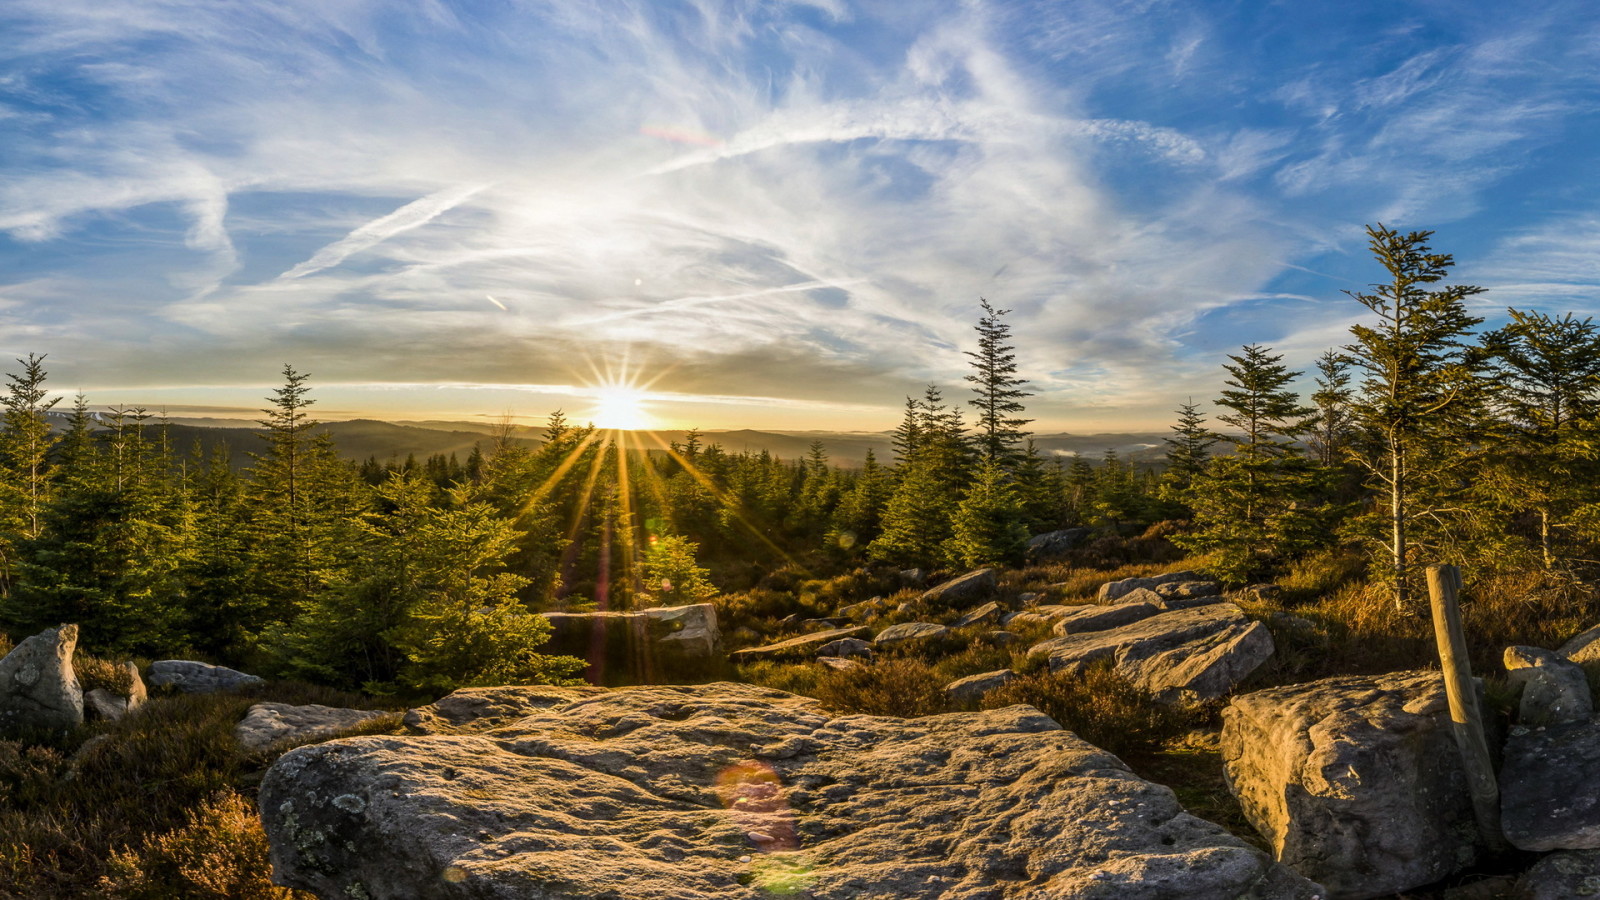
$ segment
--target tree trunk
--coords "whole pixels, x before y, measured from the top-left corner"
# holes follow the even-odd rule
[[[1395,584],[1395,601],[1397,610],[1403,614],[1413,613],[1407,583],[1407,539],[1404,510],[1405,491],[1403,454],[1399,446],[1392,444],[1390,453],[1392,549]]]

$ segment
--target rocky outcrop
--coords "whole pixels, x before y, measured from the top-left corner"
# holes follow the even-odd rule
[[[1594,713],[1593,702],[1586,674],[1581,667],[1555,652],[1533,647],[1513,646],[1504,651],[1504,662],[1510,686],[1521,689],[1518,722],[1530,726],[1560,724],[1585,721]]]
[[[702,603],[682,606],[584,613],[551,612],[542,614],[552,625],[552,636],[540,652],[573,656],[592,661],[605,661],[648,669],[655,663],[701,667],[708,665],[722,655],[722,639],[714,604]],[[643,676],[648,672],[633,673]]]
[[[1249,620],[1234,604],[1224,603],[1166,612],[1113,629],[1054,638],[1030,648],[1029,655],[1046,655],[1051,671],[1074,674],[1099,661],[1109,660],[1119,676],[1161,697],[1185,691],[1206,699],[1222,696],[1274,653],[1271,635],[1263,624]]]
[[[1019,676],[1009,668],[995,671],[968,676],[957,680],[945,686],[944,693],[953,700],[960,702],[976,701],[991,692],[1015,680]]]
[[[886,612],[891,608],[892,604],[884,597],[874,597],[865,601],[841,607],[838,611],[839,616],[855,621],[859,621],[871,618]]]
[[[1074,608],[1057,618],[1053,630],[1056,635],[1062,636],[1108,630],[1130,624],[1155,615],[1162,611],[1157,607],[1147,603],[1126,603],[1113,606],[1086,606]]]
[[[904,642],[934,639],[944,637],[949,631],[945,626],[933,623],[909,622],[889,626],[878,633],[874,639],[874,644],[880,648]]]
[[[170,687],[184,693],[209,693],[235,690],[264,683],[262,678],[229,668],[195,661],[177,660],[162,660],[151,663],[147,671],[148,684],[158,687]]]
[[[872,633],[868,626],[857,626],[817,632],[767,645],[736,650],[729,656],[736,662],[760,659],[793,657],[813,654],[821,647],[837,639],[863,637]]]
[[[1600,851],[1573,851],[1552,854],[1543,858],[1518,880],[1514,896],[1520,900],[1576,900],[1600,897]]]
[[[919,599],[919,603],[950,608],[957,608],[986,600],[995,593],[998,587],[998,572],[993,567],[975,570],[941,584],[924,592]]]
[[[982,624],[998,624],[1001,618],[1005,615],[1006,611],[998,602],[990,602],[963,614],[950,624],[950,628],[959,628]]]
[[[1327,886],[1331,900],[1357,900],[1387,895],[1437,881],[1474,862],[1476,830],[1466,781],[1451,730],[1442,676],[1436,672],[1403,672],[1386,675],[1333,678],[1237,696],[1223,713],[1222,752],[1227,780],[1252,825],[1268,840],[1280,861]]]
[[[0,734],[32,730],[67,730],[84,722],[84,700],[72,663],[78,635],[77,625],[67,624],[33,635],[15,646],[0,662]]]
[[[1090,528],[1069,528],[1036,535],[1028,540],[1025,553],[1026,559],[1029,563],[1041,563],[1060,559],[1084,544],[1092,533]]]
[[[301,742],[327,737],[388,714],[381,710],[365,710],[330,707],[316,704],[294,705],[279,703],[260,703],[250,707],[245,716],[235,727],[234,734],[241,746],[250,751],[263,751],[278,743]]]
[[[1507,740],[1500,775],[1502,826],[1508,841],[1519,849],[1535,851],[1600,849],[1600,718],[1585,722],[1536,728],[1517,727]]]
[[[1097,601],[1103,604],[1114,603],[1127,594],[1137,589],[1153,589],[1163,584],[1206,581],[1206,577],[1191,570],[1153,576],[1129,578],[1102,584],[1098,592]]]
[[[1576,636],[1568,641],[1559,648],[1558,652],[1571,661],[1579,664],[1600,663],[1600,626],[1596,626]]]
[[[260,802],[277,882],[332,897],[384,900],[575,898],[749,900],[782,894],[828,900],[851,898],[1075,898],[1109,900],[1311,900],[1320,890],[1216,826],[1185,814],[1169,789],[1142,781],[1114,757],[1083,742],[1029,706],[910,719],[827,715],[811,700],[746,684],[579,691],[553,704],[563,688],[537,688],[528,717],[485,733],[350,738],[300,748],[281,757],[263,779]],[[456,717],[426,712],[418,721]]]
[[[818,648],[817,652],[820,657],[830,657],[849,658],[858,657],[870,659],[873,655],[873,649],[869,642],[856,638],[840,638]]]

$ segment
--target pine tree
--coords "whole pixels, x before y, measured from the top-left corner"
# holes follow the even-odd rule
[[[1325,468],[1333,468],[1343,462],[1351,444],[1354,426],[1350,404],[1354,393],[1350,385],[1351,360],[1331,348],[1318,358],[1316,365],[1318,374],[1315,383],[1316,389],[1311,398],[1316,411],[1306,423],[1307,441],[1319,465]]]
[[[975,373],[965,376],[977,397],[967,402],[978,410],[976,441],[980,457],[985,461],[1004,464],[1013,464],[1020,454],[1019,445],[1027,435],[1021,427],[1033,421],[1016,415],[1024,411],[1022,399],[1032,394],[1022,389],[1028,381],[1017,378],[1014,348],[1008,344],[1010,326],[1001,320],[1010,310],[995,310],[985,298],[980,303],[984,313],[976,327],[978,335],[978,351],[966,351]]]
[[[1462,339],[1482,320],[1467,313],[1465,301],[1484,289],[1469,284],[1430,288],[1444,279],[1455,262],[1450,255],[1431,252],[1431,230],[1403,234],[1380,225],[1367,227],[1370,249],[1391,278],[1387,283],[1374,284],[1370,293],[1346,292],[1378,317],[1375,326],[1357,325],[1350,328],[1355,341],[1343,350],[1363,377],[1351,411],[1372,442],[1360,460],[1375,487],[1387,498],[1387,535],[1379,539],[1384,547],[1385,573],[1394,584],[1394,602],[1402,612],[1412,613],[1412,567],[1418,539],[1414,526],[1425,513],[1454,505],[1453,496],[1463,487],[1450,470],[1459,466],[1458,449],[1469,446],[1468,430],[1477,417],[1482,391],[1468,360]]]
[[[1202,475],[1210,456],[1210,448],[1221,438],[1204,427],[1206,418],[1198,412],[1198,405],[1190,398],[1189,402],[1181,404],[1177,411],[1179,418],[1177,424],[1169,427],[1173,434],[1163,440],[1168,445],[1165,454],[1166,468],[1158,488],[1158,495],[1162,500],[1180,505],[1196,479]]]
[[[50,496],[49,453],[55,442],[50,423],[45,414],[57,404],[60,398],[46,400],[44,357],[30,354],[26,359],[16,360],[23,367],[20,374],[8,373],[9,386],[6,393],[0,400],[4,407],[3,427],[0,431],[0,488],[5,493],[0,507],[6,511],[6,533],[25,539],[37,539],[42,529],[41,516]]]
[[[644,578],[644,589],[657,606],[674,606],[704,602],[720,593],[709,579],[709,571],[697,564],[698,545],[677,535],[651,535],[643,562]]]
[[[881,518],[882,531],[869,548],[872,558],[908,565],[937,565],[946,560],[945,546],[952,533],[952,519],[970,478],[971,451],[959,411],[945,407],[940,390],[931,384],[917,405],[915,423],[916,444],[896,469],[895,486]]]
[[[1010,566],[1021,564],[1030,534],[1023,522],[1024,511],[1015,486],[997,460],[984,460],[979,466],[976,477],[952,519],[952,534],[945,549],[945,556],[965,567]]]

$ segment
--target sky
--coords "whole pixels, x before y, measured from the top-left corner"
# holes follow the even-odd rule
[[[1191,397],[1205,408],[1220,389],[1227,353],[1261,342],[1303,370],[1367,314],[1349,295],[1384,277],[1366,247],[1366,224],[1434,231],[1433,248],[1456,256],[1453,280],[1489,288],[1472,303],[1492,327],[1508,308],[1600,313],[1600,8],[1590,3],[1370,2],[951,0],[4,0],[0,19],[0,360],[45,353],[50,386],[98,405],[137,404],[176,415],[253,415],[291,366],[309,375],[320,418],[538,420],[559,407],[575,420],[629,408],[659,427],[888,430],[927,383],[962,401],[981,297],[1006,310],[1036,432],[1164,429]]]

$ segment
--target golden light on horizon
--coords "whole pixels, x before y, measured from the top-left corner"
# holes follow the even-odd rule
[[[590,412],[590,420],[598,429],[628,431],[647,430],[655,427],[655,421],[648,411],[645,393],[629,385],[609,385],[595,389],[593,405]]]

